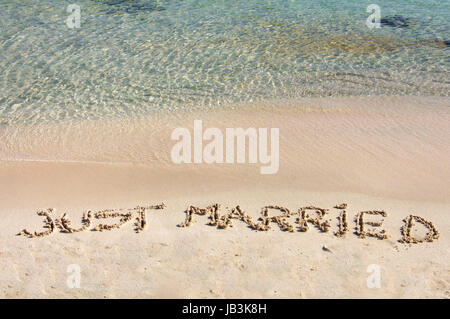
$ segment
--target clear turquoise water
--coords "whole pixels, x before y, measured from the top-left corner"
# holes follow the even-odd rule
[[[81,0],[76,2],[81,8],[81,29],[69,29],[65,22],[67,16],[66,7],[72,1],[50,0],[0,0],[0,125],[144,115],[150,112],[225,106],[239,102],[319,96],[396,95],[449,95],[450,48],[442,42],[450,39],[450,1],[427,0],[423,1],[377,1],[382,16],[399,15],[410,19],[410,26],[406,28],[385,27],[370,30],[365,24],[368,14],[365,8],[374,1],[314,1],[300,0],[248,1],[190,0],[119,1]]]

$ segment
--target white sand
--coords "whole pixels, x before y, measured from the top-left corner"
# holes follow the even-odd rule
[[[412,98],[389,98],[313,99],[242,106],[237,110],[194,112],[173,117],[159,115],[127,121],[102,121],[72,124],[64,123],[33,127],[0,128],[0,211],[3,221],[0,226],[0,296],[8,298],[23,297],[57,298],[62,297],[185,297],[290,298],[367,297],[450,297],[449,239],[450,177],[450,125],[449,98]],[[202,119],[205,127],[280,127],[280,171],[274,175],[259,175],[259,165],[176,165],[170,162],[171,132],[175,127],[192,127],[193,119]],[[206,225],[207,217],[195,216],[196,224],[186,228],[175,227],[185,219],[184,211],[190,204],[203,207],[216,202],[229,207],[240,205],[256,221],[264,205],[283,205],[294,211],[303,206],[313,205],[330,209],[331,231],[323,233],[311,226],[308,232],[282,232],[275,223],[268,232],[256,232],[237,219],[233,221],[234,228],[221,229]],[[67,235],[57,229],[49,237],[29,238],[15,235],[22,229],[42,231],[42,218],[36,215],[36,210],[55,207],[55,218],[66,212],[74,227],[79,228],[83,212],[108,208],[128,208],[162,203],[168,205],[165,210],[148,212],[148,226],[142,233],[136,233],[132,221],[118,229],[101,232],[88,230]],[[434,242],[411,245],[399,243],[404,218],[412,213],[433,222],[441,237]],[[361,239],[354,233],[356,213],[364,210],[385,210],[388,214],[382,226],[390,237],[385,240],[370,238]],[[336,237],[338,210],[331,207],[344,202],[349,204],[347,211],[350,230],[343,238]],[[67,266],[75,263],[81,267],[81,288],[67,288]],[[377,264],[381,271],[381,288],[367,288],[367,266]],[[419,224],[416,236],[422,237],[426,231]],[[100,223],[114,223],[94,219],[92,228]],[[289,221],[297,226],[294,216]],[[331,252],[322,250],[324,244]]]

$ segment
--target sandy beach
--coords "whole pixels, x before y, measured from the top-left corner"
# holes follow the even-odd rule
[[[125,298],[450,298],[449,238],[450,184],[450,141],[450,99],[446,97],[354,97],[350,98],[317,98],[264,102],[213,110],[157,114],[135,118],[6,126],[0,127],[0,212],[3,221],[0,225],[0,298],[53,298],[76,297]],[[174,164],[169,156],[172,147],[171,132],[178,127],[192,128],[194,120],[202,120],[204,126],[222,129],[230,127],[277,127],[280,131],[280,162],[277,174],[261,175],[257,164]],[[240,218],[231,219],[232,226],[222,229],[217,225],[208,225],[208,215],[193,214],[193,224],[188,227],[176,227],[185,220],[188,206],[203,208],[220,203],[219,215],[225,215],[237,206],[257,224],[264,206],[284,206],[292,213],[284,220],[293,227],[291,231],[283,231],[276,221],[269,221],[270,229],[257,231]],[[44,218],[35,213],[49,208],[54,209],[49,215],[54,223],[65,213],[74,229],[81,228],[83,214],[92,211],[91,225],[81,232],[65,233],[57,224],[50,235],[34,238],[17,234],[23,229],[41,232]],[[114,225],[124,216],[107,219],[96,218],[94,213],[107,209],[130,209],[162,203],[166,208],[146,210],[146,228],[136,231],[137,209],[118,229],[94,231],[99,224]],[[439,233],[432,242],[402,243],[404,220],[409,215],[422,217],[433,225]],[[308,222],[308,231],[302,231],[298,221],[300,208],[310,206],[329,209],[321,221],[330,223],[326,232]],[[357,228],[356,217],[361,211],[385,211],[386,216],[365,214],[365,231],[379,234],[383,229],[388,238],[362,237]],[[347,203],[346,214],[349,229],[341,236],[335,236],[340,229],[339,216],[343,210],[334,206]],[[79,265],[80,287],[69,288],[70,265]],[[410,236],[421,240],[431,231],[416,220]],[[374,269],[379,270],[379,287],[374,287],[367,283]],[[269,209],[269,216],[283,215],[278,209]]]

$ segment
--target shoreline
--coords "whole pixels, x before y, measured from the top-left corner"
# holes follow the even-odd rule
[[[109,182],[118,183],[121,178],[129,179],[125,170],[130,169],[130,176],[146,175],[147,180],[141,180],[152,188],[151,177],[153,173],[161,179],[172,178],[178,173],[188,180],[190,175],[201,175],[225,181],[239,179],[239,183],[247,187],[263,183],[308,190],[343,191],[410,200],[426,200],[448,202],[450,197],[445,177],[450,175],[450,168],[445,164],[450,155],[450,145],[446,138],[450,130],[449,98],[375,98],[307,99],[296,101],[251,105],[241,110],[224,110],[212,112],[196,112],[145,118],[140,120],[100,121],[33,126],[0,128],[0,137],[4,142],[0,149],[0,169],[3,175],[12,167],[17,175],[22,168],[27,171],[24,175],[32,176],[34,170],[50,171],[53,164],[58,174],[64,174],[64,165],[74,181],[84,182],[77,175],[76,170],[90,172],[96,169],[104,175],[108,174]],[[215,127],[223,132],[230,127],[280,128],[279,172],[265,176],[258,173],[262,163],[228,164],[174,164],[171,158],[171,149],[177,143],[170,137],[175,128],[186,128],[192,132],[194,120],[202,119],[204,128]],[[121,174],[115,174],[115,166]],[[58,185],[56,176],[53,181]]]

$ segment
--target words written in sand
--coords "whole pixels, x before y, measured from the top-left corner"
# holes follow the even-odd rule
[[[274,205],[264,206],[261,211],[261,215],[256,222],[239,205],[232,208],[225,207],[223,211],[220,204],[216,203],[204,208],[189,205],[185,212],[185,220],[176,226],[181,227],[188,227],[195,223],[194,215],[206,216],[208,220],[207,225],[223,229],[233,226],[235,220],[245,223],[249,228],[255,231],[269,231],[275,224],[281,231],[292,232],[307,232],[311,227],[316,228],[321,232],[329,232],[331,227],[330,210],[314,206],[304,206],[293,212],[286,207]],[[167,206],[163,203],[158,205],[144,206],[139,206],[129,209],[107,209],[94,212],[90,211],[84,213],[81,222],[81,227],[73,228],[65,213],[56,219],[52,218],[55,212],[52,208],[36,212],[38,215],[44,217],[44,230],[40,232],[31,232],[24,229],[17,234],[31,238],[48,236],[58,228],[62,233],[74,233],[88,230],[95,231],[108,231],[119,228],[134,219],[135,231],[138,233],[143,231],[147,225],[147,210],[163,210]],[[409,215],[403,221],[403,225],[400,229],[400,243],[415,243],[432,242],[439,238],[440,234],[433,223],[419,216]],[[354,234],[361,238],[373,237],[382,240],[390,237],[383,228],[383,218],[388,216],[386,212],[382,210],[359,211],[353,220],[354,226]],[[337,228],[333,234],[337,237],[342,237],[350,231],[347,213],[347,203],[334,206],[337,211]],[[93,220],[114,219],[118,222],[112,224],[101,224],[93,225]],[[420,225],[425,228],[428,233],[419,237],[413,230]],[[379,219],[375,220],[365,220],[369,215]]]

